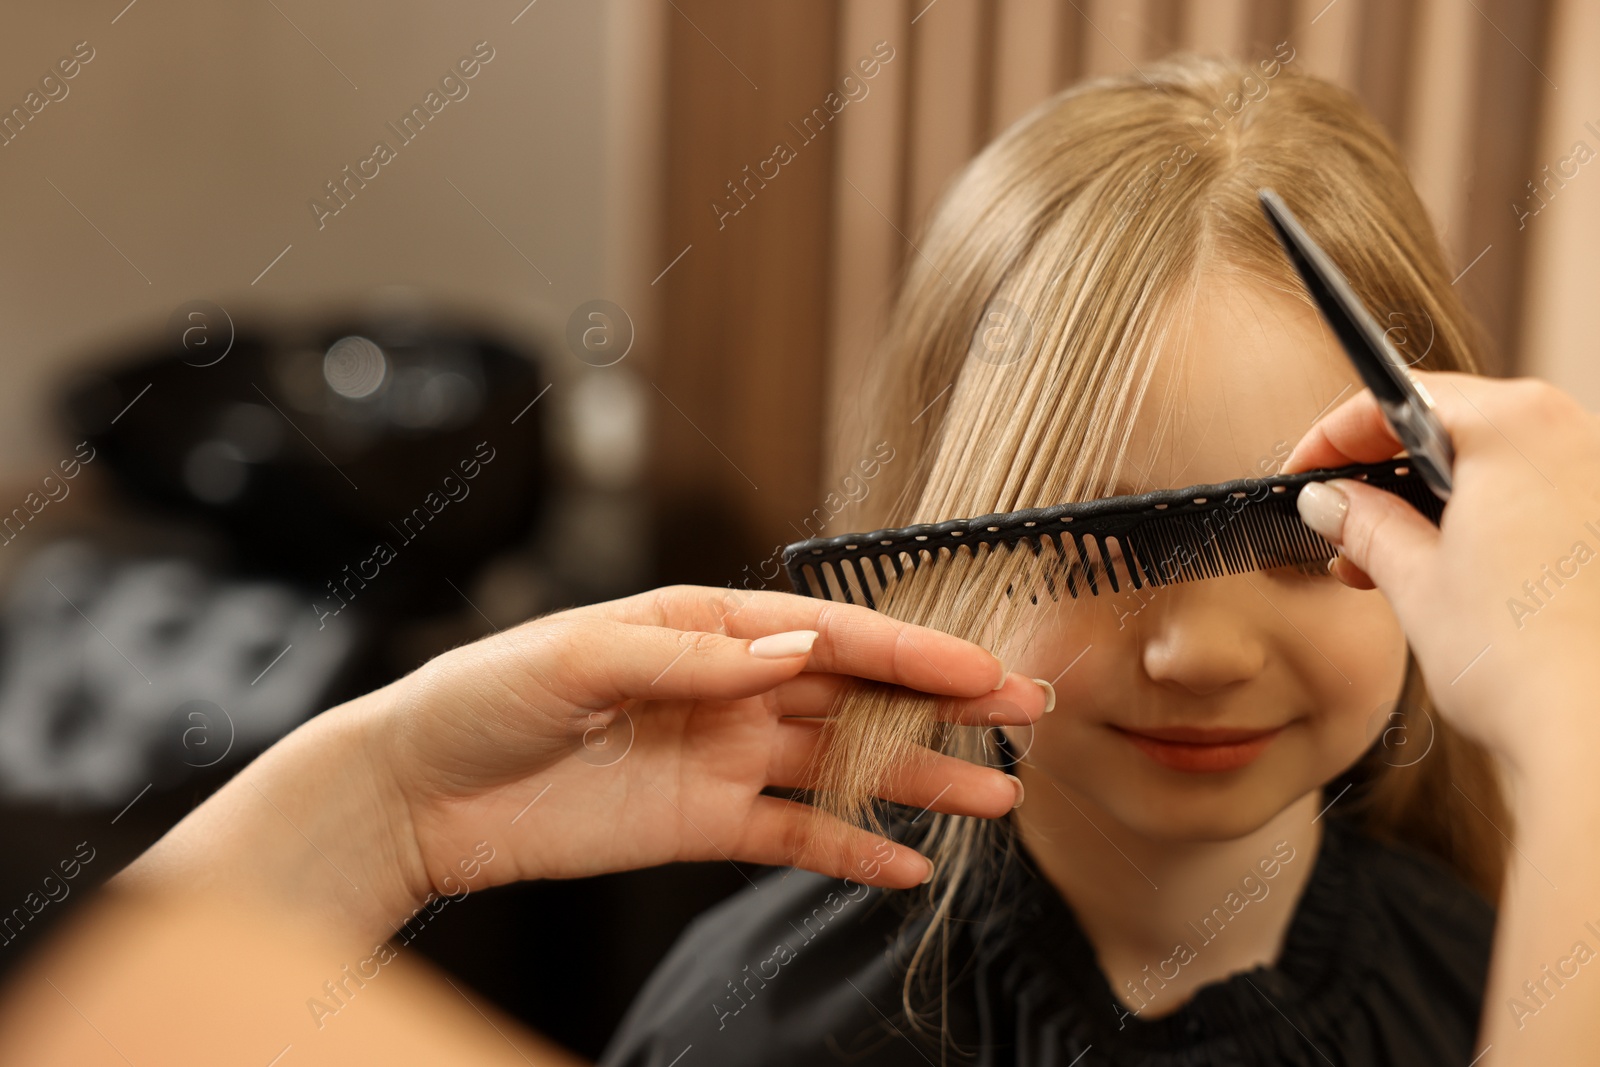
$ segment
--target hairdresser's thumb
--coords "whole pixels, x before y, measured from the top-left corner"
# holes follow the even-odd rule
[[[1341,555],[1368,576],[1404,617],[1402,605],[1425,570],[1439,540],[1439,528],[1399,496],[1352,479],[1335,479],[1324,482],[1308,482],[1301,490],[1296,502],[1302,521],[1339,548]]]

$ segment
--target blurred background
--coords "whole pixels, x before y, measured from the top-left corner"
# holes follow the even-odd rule
[[[984,142],[1055,89],[1183,49],[1265,59],[1286,41],[1297,65],[1357,92],[1400,143],[1468,299],[1493,338],[1492,373],[1543,375],[1600,409],[1591,247],[1600,227],[1600,178],[1585,173],[1600,144],[1600,4],[1577,0],[540,0],[315,4],[302,0],[97,0],[8,10],[0,45],[0,925],[0,973],[14,966],[54,923],[260,750],[314,712],[406,672],[436,652],[539,613],[678,581],[744,585],[789,541],[825,531],[830,474],[861,459],[850,416],[862,368],[919,225],[946,182]],[[731,864],[710,864],[476,893],[444,911],[407,945],[445,964],[488,1000],[589,1057],[597,1054],[634,991],[689,917],[746,881]],[[82,871],[37,908],[43,878],[76,855]]]

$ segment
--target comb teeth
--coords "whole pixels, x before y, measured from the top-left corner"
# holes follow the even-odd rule
[[[1397,494],[1438,525],[1444,506],[1403,458],[1390,461],[1169,490],[900,528],[795,542],[784,549],[783,559],[793,590],[799,594],[876,608],[887,587],[910,572],[960,553],[975,555],[1027,546],[1037,556],[1051,556],[1043,581],[1051,599],[1059,599],[1062,588],[1074,598],[1288,566],[1325,562],[1336,554],[1331,544],[1300,521],[1295,501],[1299,488],[1308,482],[1350,477]]]

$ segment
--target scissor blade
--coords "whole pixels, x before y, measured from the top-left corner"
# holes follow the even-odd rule
[[[1335,264],[1309,236],[1279,196],[1269,188],[1259,191],[1259,198],[1288,256],[1364,382],[1378,399],[1402,404],[1410,394],[1400,381],[1405,364],[1389,344],[1383,331]]]
[[[1371,389],[1392,431],[1411,456],[1430,488],[1443,501],[1451,496],[1454,451],[1447,428],[1433,410],[1432,401],[1421,384],[1415,381],[1368,310],[1328,255],[1311,239],[1279,196],[1270,189],[1260,189],[1257,196],[1285,251],[1365,384]]]

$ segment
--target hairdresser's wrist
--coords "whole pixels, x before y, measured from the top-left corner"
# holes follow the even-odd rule
[[[408,824],[407,806],[382,761],[381,733],[402,690],[403,680],[323,713],[279,741],[177,825],[111,882],[114,889],[170,895],[201,893],[231,897],[312,920],[367,947],[392,935],[400,921],[425,897],[428,885]]]
[[[1593,945],[1594,903],[1600,896],[1600,857],[1593,845],[1600,833],[1600,777],[1594,774],[1593,763],[1600,755],[1591,736],[1571,737],[1564,756],[1554,744],[1542,749],[1506,782],[1511,824],[1495,827],[1512,841],[1501,898],[1480,1043],[1495,1050],[1484,1058],[1484,1064],[1573,1063],[1589,1060],[1600,1026],[1600,994],[1595,986],[1559,979],[1554,972],[1570,966],[1570,949],[1578,940]],[[1562,992],[1554,1011],[1544,1012],[1553,979]],[[1544,989],[1529,996],[1529,982]]]
[[[1587,803],[1591,793],[1600,806],[1600,775],[1595,772],[1600,763],[1600,711],[1588,700],[1576,700],[1565,694],[1552,698],[1532,697],[1522,704],[1518,724],[1488,744],[1498,764],[1509,807],[1519,818],[1541,814],[1553,808]]]

